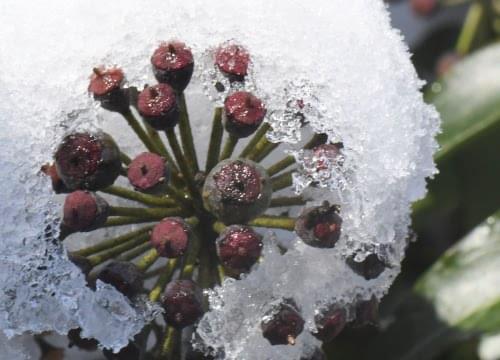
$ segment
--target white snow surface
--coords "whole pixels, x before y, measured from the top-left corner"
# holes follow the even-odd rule
[[[208,58],[218,44],[232,39],[246,46],[252,57],[250,88],[265,100],[272,131],[267,135],[270,140],[288,142],[300,165],[305,156],[295,148],[312,131],[328,133],[330,141],[344,143],[342,167],[330,166],[331,175],[309,173],[306,166],[294,177],[297,191],[314,181],[320,181],[316,188],[306,190],[318,204],[325,199],[340,205],[343,222],[342,237],[333,249],[315,249],[296,239],[284,255],[279,252],[272,234],[267,235],[263,260],[244,280],[228,280],[211,294],[211,310],[202,318],[197,335],[202,341],[227,359],[297,359],[318,342],[306,331],[298,337],[296,346],[272,346],[261,336],[260,321],[273,302],[283,297],[293,297],[306,321],[306,328],[312,330],[315,310],[328,303],[349,304],[360,298],[382,297],[398,273],[408,239],[411,203],[425,195],[425,180],[436,172],[432,157],[438,146],[434,138],[439,129],[439,117],[434,108],[423,103],[421,85],[399,33],[391,28],[389,16],[381,0],[238,1],[166,0],[135,1],[55,0],[49,2],[2,0],[0,6],[0,161],[0,328],[8,338],[30,331],[54,330],[62,334],[75,327],[82,327],[84,335],[98,339],[104,347],[119,350],[157,313],[154,308],[137,308],[111,287],[102,285],[95,292],[86,287],[83,275],[67,259],[63,246],[50,240],[56,232],[43,230],[56,221],[61,201],[51,193],[49,181],[38,173],[40,166],[50,160],[57,143],[69,130],[102,128],[113,136],[127,154],[138,154],[143,149],[123,120],[94,106],[85,92],[92,67],[117,64],[123,68],[131,85],[140,86],[154,81],[149,62],[151,53],[161,40],[181,39],[193,49],[198,67],[186,94],[200,159],[205,157],[214,103],[205,95],[213,72]],[[344,258],[356,251],[377,253],[393,266],[375,280],[366,281],[347,267]],[[301,129],[298,121],[284,121],[289,106],[298,99],[305,102],[304,114],[311,125]]]

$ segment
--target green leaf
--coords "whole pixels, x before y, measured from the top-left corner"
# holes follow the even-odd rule
[[[440,173],[429,185],[429,195],[425,200],[415,205],[414,223],[417,230],[423,230],[444,214],[453,216],[453,222],[463,227],[457,232],[464,234],[496,210],[500,201],[500,191],[498,191],[498,180],[500,176],[500,78],[500,43],[487,47],[464,59],[453,68],[446,77],[432,85],[425,99],[435,105],[442,118],[442,132],[438,138],[441,148],[435,157]]]
[[[417,282],[411,294],[404,298],[394,315],[394,322],[373,339],[368,353],[377,358],[405,360],[431,359],[456,342],[484,333],[497,333],[500,329],[500,287],[498,283],[500,276],[500,210],[489,218],[443,255]]]

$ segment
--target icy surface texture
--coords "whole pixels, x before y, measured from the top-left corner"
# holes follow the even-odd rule
[[[296,240],[284,256],[277,249],[271,233],[266,240],[264,261],[243,281],[228,281],[211,295],[212,310],[202,320],[198,336],[229,359],[298,359],[302,351],[308,351],[317,343],[305,330],[293,346],[271,346],[260,333],[260,320],[271,304],[283,297],[293,297],[300,308],[308,329],[312,329],[314,310],[325,303],[351,304],[357,299],[383,296],[397,274],[407,241],[411,203],[425,194],[425,179],[436,171],[431,157],[437,147],[434,138],[439,126],[436,110],[424,104],[419,90],[421,85],[409,60],[409,55],[398,33],[390,27],[389,18],[382,1],[371,0],[251,1],[149,1],[147,6],[138,1],[54,1],[48,2],[3,0],[0,5],[0,99],[0,151],[0,217],[0,328],[9,336],[31,330],[37,332],[52,329],[62,333],[80,325],[85,335],[96,337],[106,347],[120,348],[138,331],[155,310],[134,309],[119,293],[104,285],[95,292],[85,287],[82,274],[67,260],[62,246],[51,241],[53,233],[44,231],[58,216],[57,198],[49,190],[48,180],[40,176],[38,169],[50,158],[56,144],[68,130],[100,127],[113,135],[126,153],[135,154],[142,149],[120,117],[95,109],[85,94],[90,69],[99,64],[122,65],[131,86],[154,82],[149,63],[150,54],[160,41],[178,37],[193,48],[198,73],[186,92],[198,151],[205,153],[213,108],[224,96],[212,93],[214,77],[209,59],[217,45],[232,39],[245,46],[253,56],[248,87],[264,99],[269,110],[267,120],[273,128],[267,135],[271,141],[288,141],[293,152],[299,142],[307,139],[306,131],[326,132],[332,142],[343,142],[343,164],[341,170],[333,164],[321,175],[310,172],[306,153],[294,153],[303,167],[294,177],[297,191],[316,182],[315,189],[307,189],[317,204],[326,199],[341,206],[343,235],[334,249],[314,249]],[[345,257],[360,250],[359,260],[368,252],[376,252],[393,266],[375,280],[366,281],[345,266]],[[299,108],[309,126],[301,128],[305,120],[297,114]]]

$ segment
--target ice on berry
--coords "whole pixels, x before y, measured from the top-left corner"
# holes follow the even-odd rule
[[[195,60],[195,73],[186,93],[199,159],[205,159],[214,106],[220,106],[227,95],[238,90],[250,91],[263,100],[268,111],[265,121],[271,126],[266,138],[273,142],[284,142],[299,164],[294,176],[294,190],[313,196],[307,206],[319,206],[326,200],[339,206],[343,232],[333,249],[317,249],[294,237],[284,254],[279,245],[283,234],[265,231],[263,259],[243,280],[227,280],[210,294],[211,309],[202,318],[196,334],[196,346],[224,355],[228,359],[295,359],[321,344],[311,335],[317,310],[334,302],[346,308],[348,321],[354,319],[356,302],[384,295],[398,273],[408,240],[411,203],[425,195],[427,178],[436,172],[432,157],[438,146],[434,138],[439,129],[439,117],[434,108],[424,103],[420,90],[423,84],[417,76],[399,32],[391,28],[389,15],[382,1],[369,0],[253,1],[150,1],[147,6],[132,0],[113,2],[55,0],[47,2],[4,0],[1,5],[0,58],[0,183],[0,237],[0,330],[9,338],[27,332],[55,331],[63,334],[72,328],[81,327],[83,336],[97,338],[104,348],[121,349],[159,310],[148,303],[142,307],[130,301],[108,285],[100,284],[95,291],[87,287],[82,273],[66,258],[65,249],[90,242],[88,235],[61,243],[56,240],[62,198],[51,193],[50,180],[38,171],[51,158],[57,144],[68,132],[100,129],[112,135],[125,153],[135,156],[145,150],[120,116],[103,110],[87,94],[88,79],[96,65],[121,66],[129,84],[141,88],[155,82],[149,58],[162,40],[179,39],[192,48]],[[293,298],[305,322],[305,330],[297,337],[295,346],[272,346],[262,335],[260,323],[272,304],[284,298]],[[243,45],[250,52],[251,64],[245,86],[231,81],[213,65],[215,48],[229,40]],[[330,142],[343,144],[341,164],[318,158],[299,147],[313,133],[326,133]],[[358,263],[375,253],[389,266],[378,277],[369,281],[355,273],[345,262],[354,254]],[[281,147],[273,153],[278,159],[286,155]],[[113,229],[99,235],[113,235]]]

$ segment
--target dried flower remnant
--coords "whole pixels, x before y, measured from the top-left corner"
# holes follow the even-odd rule
[[[168,84],[174,89],[179,92],[182,92],[188,85],[191,79],[193,73],[194,65],[193,55],[190,49],[183,42],[177,41],[169,41],[161,44],[154,52],[151,59],[154,74],[158,82]]]
[[[247,75],[250,62],[250,54],[243,46],[232,43],[227,43],[222,45],[216,50],[215,59],[215,64],[222,73],[228,77],[230,81],[243,81]]]

